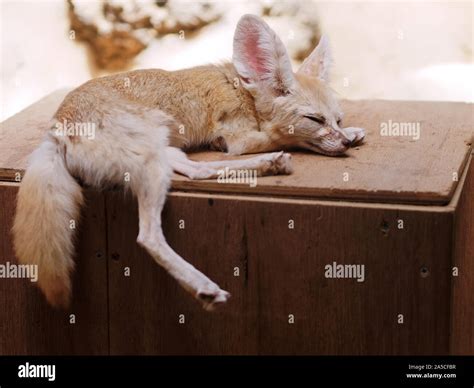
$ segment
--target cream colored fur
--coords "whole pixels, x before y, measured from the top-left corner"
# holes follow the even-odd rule
[[[119,184],[137,197],[139,206],[139,234],[136,241],[208,310],[227,301],[230,295],[173,251],[164,238],[161,226],[161,214],[173,170],[194,179],[216,178],[220,169],[254,169],[259,176],[291,173],[291,157],[279,150],[299,147],[331,155],[341,154],[353,143],[361,140],[365,134],[361,128],[339,128],[342,113],[327,84],[329,50],[326,40],[311,54],[297,73],[293,73],[286,51],[279,38],[263,21],[254,16],[245,15],[239,23],[235,33],[233,64],[201,67],[173,72],[152,69],[124,73],[92,80],[68,94],[53,118],[48,136],[31,157],[18,194],[17,211],[13,229],[16,254],[20,263],[37,264],[39,272],[38,284],[52,306],[68,307],[72,290],[70,276],[74,265],[72,220],[77,224],[83,197],[77,178],[84,184],[99,188]],[[243,160],[215,162],[191,162],[182,150],[197,148],[202,146],[235,154],[280,151]],[[94,137],[58,132],[57,123],[88,123],[95,127]]]

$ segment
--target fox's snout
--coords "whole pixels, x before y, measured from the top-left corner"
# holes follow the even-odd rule
[[[327,132],[327,135],[320,139],[320,144],[322,149],[331,152],[344,153],[351,145],[354,138],[350,136],[340,129],[330,127]]]
[[[342,132],[338,132],[339,136],[341,140],[342,145],[346,147],[346,149],[350,147],[354,138],[355,137],[349,137],[345,134]]]
[[[349,139],[345,138],[344,137],[341,141],[342,145],[346,147],[346,149],[349,148],[349,147],[351,143],[351,141]]]

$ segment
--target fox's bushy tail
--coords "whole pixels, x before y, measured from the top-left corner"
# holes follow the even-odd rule
[[[60,147],[53,138],[48,137],[32,154],[18,193],[16,213],[13,228],[14,246],[17,258],[21,264],[37,265],[38,271],[38,285],[51,305],[65,308],[69,305],[71,297],[71,283],[70,276],[74,266],[73,258],[74,250],[73,237],[83,199],[81,187],[70,174],[66,167],[65,157]]]

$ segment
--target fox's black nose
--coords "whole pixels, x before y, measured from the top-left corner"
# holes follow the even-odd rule
[[[349,147],[352,142],[350,141],[352,140],[350,140],[345,137],[343,137],[342,140],[342,144],[347,147]]]

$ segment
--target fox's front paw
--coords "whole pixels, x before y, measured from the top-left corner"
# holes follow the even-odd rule
[[[364,140],[365,136],[365,131],[363,128],[353,127],[347,127],[349,128],[344,128],[344,131],[352,138],[351,142],[351,146],[354,146],[359,144]]]
[[[270,166],[267,173],[274,175],[281,174],[291,174],[293,171],[292,162],[292,158],[291,154],[282,152],[275,152],[268,155]]]

